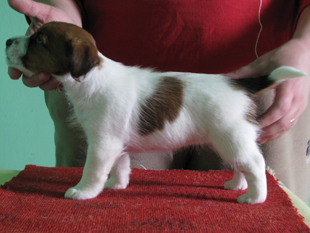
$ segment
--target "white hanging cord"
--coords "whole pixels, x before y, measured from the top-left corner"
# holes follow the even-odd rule
[[[260,27],[260,28],[257,38],[255,45],[255,54],[257,58],[259,57],[258,54],[257,50],[258,44],[260,37],[263,27],[261,20],[261,16],[262,2],[264,0],[260,0],[260,4],[258,14],[258,20]]]

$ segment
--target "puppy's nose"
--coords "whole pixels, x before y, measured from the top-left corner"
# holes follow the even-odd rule
[[[8,47],[12,45],[14,41],[13,39],[8,39],[6,42],[6,47]]]

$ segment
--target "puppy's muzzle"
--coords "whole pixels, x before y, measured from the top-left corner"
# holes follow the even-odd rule
[[[14,42],[16,40],[10,39],[9,38],[6,42],[6,47],[10,47]]]
[[[19,40],[17,39],[8,39],[6,42],[6,48],[8,48],[14,44],[17,45],[19,44]]]

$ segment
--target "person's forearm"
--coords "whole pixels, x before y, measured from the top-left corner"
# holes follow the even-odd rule
[[[82,27],[82,21],[81,10],[75,0],[36,0],[36,2],[44,3],[58,8],[62,10],[67,13],[70,18],[72,19],[75,24],[81,27]]]
[[[293,37],[295,39],[300,39],[303,41],[310,47],[310,6],[308,6],[302,11],[298,20],[296,30]]]

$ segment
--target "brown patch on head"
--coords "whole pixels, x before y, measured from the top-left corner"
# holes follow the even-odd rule
[[[181,80],[173,77],[163,77],[159,82],[154,92],[145,102],[141,107],[140,114],[140,118],[138,124],[139,133],[142,135],[147,135],[152,133],[157,130],[162,130],[166,121],[173,122],[179,115],[181,108],[183,104],[183,93],[184,85]]]
[[[41,72],[43,71],[52,74],[60,75],[71,72],[72,77],[77,78],[84,75],[91,70],[94,66],[99,65],[100,59],[98,56],[95,42],[93,38],[89,33],[75,25],[61,22],[52,22],[42,26],[37,32],[30,37],[28,48],[26,54],[22,59],[22,61],[25,67],[35,73]]]

